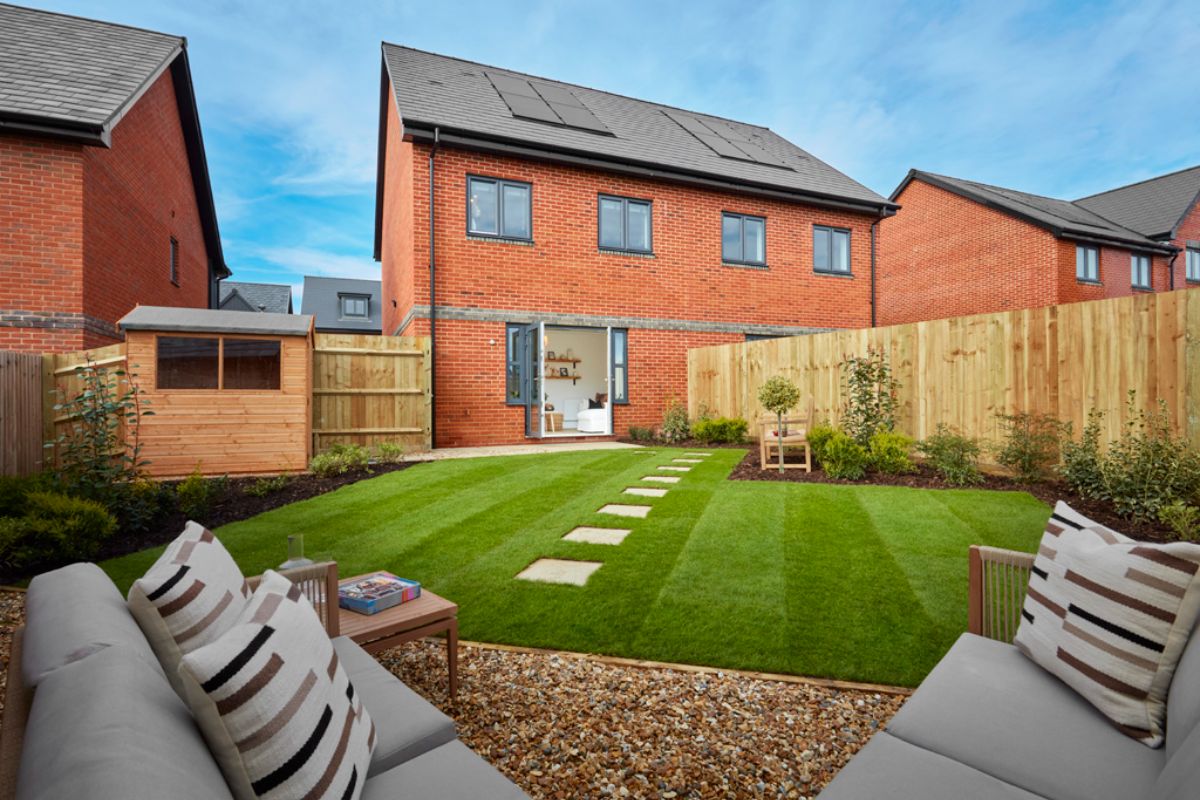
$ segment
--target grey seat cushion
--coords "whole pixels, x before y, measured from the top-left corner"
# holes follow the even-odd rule
[[[1200,726],[1197,726],[1183,742],[1177,744],[1176,751],[1166,764],[1155,785],[1154,791],[1149,797],[1153,800],[1194,800],[1200,792]]]
[[[399,766],[369,778],[365,784],[361,800],[395,800],[399,798],[418,798],[425,800],[520,800],[528,797],[519,788],[462,743],[455,741],[441,746]]]
[[[964,633],[887,727],[888,732],[904,741],[948,757],[1051,800],[1125,800],[1147,796],[1166,762],[1162,749],[1153,750],[1119,732],[1105,717],[1063,683],[1026,658],[1014,646]]]
[[[1167,759],[1171,759],[1182,744],[1200,725],[1200,626],[1194,629],[1177,666],[1167,697],[1167,725],[1165,749]]]
[[[231,798],[231,794],[190,713],[160,671],[124,645],[115,645],[48,673],[35,691],[26,730],[16,792],[18,800],[43,800],[47,798],[121,798],[125,800],[159,800],[165,796],[180,800]]]
[[[77,563],[36,576],[31,582],[25,598],[26,624],[21,668],[27,686],[36,686],[54,670],[111,646],[123,645],[157,668],[158,661],[137,624],[130,614],[118,589],[99,566],[89,563]]]
[[[953,760],[903,741],[885,732],[880,732],[849,762],[820,794],[820,800],[873,800],[885,798],[889,800],[1040,800],[1038,796]]]
[[[452,720],[408,687],[383,667],[370,655],[347,637],[333,639],[334,648],[355,689],[359,694],[376,727],[377,739],[368,776],[377,774],[456,739],[456,729]]]

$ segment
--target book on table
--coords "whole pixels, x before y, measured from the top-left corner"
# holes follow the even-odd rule
[[[370,615],[420,597],[420,584],[416,581],[400,578],[388,572],[377,572],[370,575],[340,584],[338,592],[340,607],[360,613]]]

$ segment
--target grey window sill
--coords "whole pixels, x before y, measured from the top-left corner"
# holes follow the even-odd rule
[[[1141,286],[1135,285],[1130,287],[1134,292],[1151,293],[1155,291],[1152,286]]]
[[[1077,278],[1077,283],[1085,285],[1096,286],[1103,286],[1103,283],[1101,281],[1081,278]]]
[[[627,250],[616,248],[597,247],[600,254],[650,259],[655,259],[656,255],[652,252],[633,250]]]
[[[769,265],[765,263],[757,263],[739,262],[723,261],[721,266],[725,267],[741,269],[762,270],[769,270]]]
[[[498,243],[531,247],[535,245],[534,240],[530,239],[516,238],[512,237],[494,236],[469,233],[467,235],[468,240],[486,242]]]
[[[852,272],[843,272],[828,270],[813,269],[813,273],[818,276],[851,279],[855,277]]]

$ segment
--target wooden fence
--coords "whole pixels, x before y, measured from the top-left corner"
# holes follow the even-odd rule
[[[428,450],[431,446],[430,360],[428,338],[318,333],[315,338],[313,366],[313,451],[317,452],[339,442],[367,445],[389,442],[403,444],[406,450]]]
[[[35,354],[0,351],[0,475],[21,475],[39,471],[43,460],[42,433],[43,400],[42,391],[42,356]]]
[[[968,435],[994,441],[1000,437],[996,414],[1023,411],[1046,413],[1072,423],[1078,435],[1091,408],[1107,412],[1104,435],[1115,439],[1125,421],[1128,392],[1136,391],[1137,408],[1150,409],[1160,398],[1168,404],[1176,430],[1200,447],[1200,290],[1186,290],[893,326],[699,348],[689,351],[689,412],[695,416],[703,406],[715,413],[755,420],[763,413],[756,396],[760,385],[772,375],[786,375],[813,397],[818,414],[836,423],[843,405],[841,363],[848,357],[876,349],[886,352],[899,383],[900,430],[922,439],[943,422]]]
[[[83,387],[83,380],[75,369],[90,362],[100,369],[126,371],[126,344],[120,343],[85,351],[57,354],[47,354],[38,358],[40,366],[40,426],[36,427],[41,442],[53,442],[64,432],[72,419],[61,412],[55,411],[54,406],[64,398],[74,397]],[[45,450],[47,464],[52,464],[57,452],[53,447]]]

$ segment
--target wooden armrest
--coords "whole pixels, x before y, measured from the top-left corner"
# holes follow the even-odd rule
[[[1016,633],[1034,559],[1033,554],[985,546],[971,546],[969,552],[969,602],[968,629],[971,633],[1011,643]]]
[[[316,610],[331,638],[337,637],[340,633],[338,609],[338,577],[337,562],[329,561],[287,570],[279,570],[280,574],[300,586],[305,595]],[[261,575],[247,578],[248,584],[253,591],[261,581]]]

